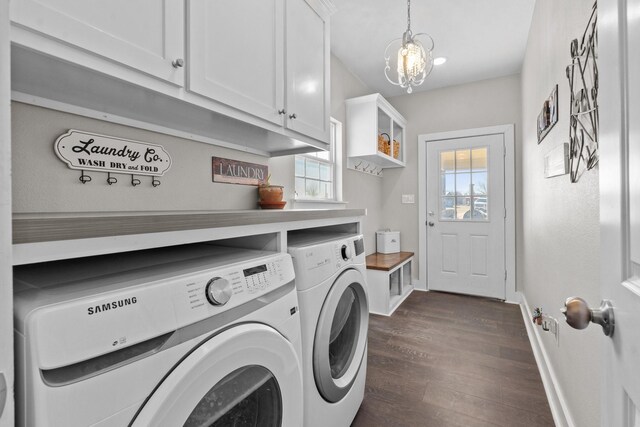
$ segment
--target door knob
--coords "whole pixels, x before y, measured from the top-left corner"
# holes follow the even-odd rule
[[[595,309],[589,308],[588,304],[584,299],[577,297],[570,297],[565,302],[565,306],[560,310],[566,316],[566,322],[573,328],[581,330],[586,328],[590,322],[596,323],[602,326],[603,332],[606,336],[612,336],[615,324],[614,319],[613,306],[610,300],[603,300],[599,308]]]
[[[431,228],[432,227],[435,225],[434,222],[430,221],[429,220],[428,224]]]
[[[175,68],[180,68],[184,66],[184,60],[181,58],[175,59],[177,60],[172,61],[172,66]]]
[[[289,117],[291,119],[296,119],[297,117],[298,116],[294,113],[292,114],[290,114]]]

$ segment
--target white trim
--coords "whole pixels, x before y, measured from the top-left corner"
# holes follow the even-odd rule
[[[419,214],[418,224],[419,236],[419,273],[417,287],[424,290],[428,290],[427,269],[427,251],[426,228],[427,215],[426,202],[427,177],[426,160],[427,142],[468,137],[499,134],[503,134],[505,149],[505,207],[507,211],[507,216],[505,220],[505,268],[507,272],[507,277],[505,285],[505,300],[519,302],[519,298],[516,288],[516,269],[515,188],[515,136],[513,124],[504,125],[418,135],[418,154],[419,170],[418,174]]]
[[[11,112],[10,97],[11,75],[10,64],[11,60],[10,47],[9,1],[3,1],[0,5],[0,341],[2,345],[0,349],[0,373],[4,375],[6,382],[6,388],[5,401],[0,403],[5,408],[0,416],[0,427],[6,427],[14,426],[15,409],[14,390],[14,350],[13,315],[12,241],[12,196],[11,159]]]
[[[556,375],[549,357],[541,340],[540,329],[533,326],[532,320],[532,313],[525,296],[521,296],[522,301],[520,306],[527,332],[549,404],[555,425],[558,427],[576,427],[569,410],[567,402],[563,393],[559,385],[560,383]]]

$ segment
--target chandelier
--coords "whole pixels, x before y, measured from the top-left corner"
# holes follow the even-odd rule
[[[410,11],[410,0],[407,0],[407,28],[402,37],[391,41],[387,46],[385,50],[385,75],[388,81],[393,84],[407,89],[407,93],[412,93],[413,87],[421,85],[432,70],[434,61],[433,56],[434,41],[428,34],[424,33],[413,34],[411,30]],[[397,77],[393,78],[389,74],[394,67],[397,72]],[[392,64],[392,55],[397,49],[396,64]],[[424,39],[425,43],[418,39],[421,37]]]

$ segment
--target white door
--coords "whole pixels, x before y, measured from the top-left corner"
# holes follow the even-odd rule
[[[318,1],[288,0],[286,7],[287,26],[286,31],[286,91],[287,127],[300,133],[328,143],[329,139],[329,90],[329,23],[328,14]],[[312,7],[311,2],[316,3]]]
[[[134,417],[131,426],[146,426],[169,427],[179,426],[192,427],[200,426],[221,427],[240,425],[248,425],[260,427],[298,427],[302,425],[302,377],[299,358],[292,344],[273,328],[260,324],[243,324],[226,330],[203,343],[179,363],[161,382]]]
[[[430,141],[427,145],[427,231],[428,283],[429,289],[505,299],[505,231],[504,138],[503,134],[488,135]]]
[[[10,2],[2,1],[0,5],[0,427],[7,427],[14,426],[13,382],[13,306],[11,224],[11,144],[10,102],[10,54],[8,10]]]
[[[56,0],[11,0],[10,16],[15,25],[47,36],[53,39],[79,48],[89,53],[96,54],[124,65],[181,86],[184,80],[184,68],[172,66],[173,61],[184,58],[184,2],[173,0],[160,1],[154,0],[120,0],[98,1]]]
[[[614,308],[615,328],[611,338],[602,337],[605,348],[602,376],[603,391],[602,426],[640,427],[640,196],[640,68],[640,0],[627,0],[626,2],[606,1],[598,3],[599,44],[598,57],[600,89],[598,93],[600,110],[600,161],[601,263],[602,297],[612,302]],[[597,306],[597,300],[588,302]]]
[[[189,23],[188,56],[189,90],[277,124],[283,125],[285,112],[284,107],[284,0],[262,0],[258,1],[236,0],[190,0],[188,13]]]

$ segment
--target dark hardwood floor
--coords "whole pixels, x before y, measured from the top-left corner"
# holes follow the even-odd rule
[[[489,299],[434,292],[414,292],[390,317],[371,315],[369,336],[367,381],[364,401],[351,427],[400,426],[554,426],[542,383],[527,336],[519,306]]]

